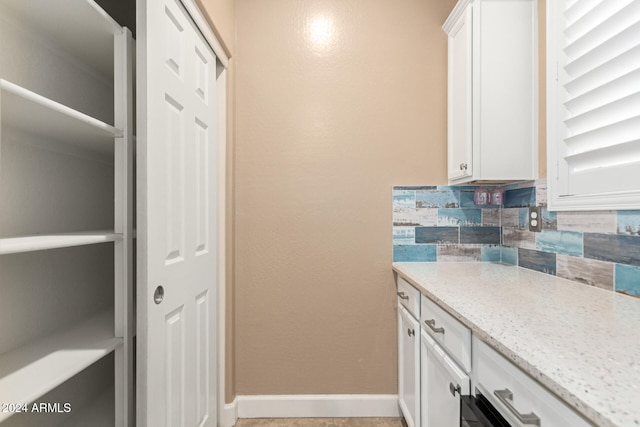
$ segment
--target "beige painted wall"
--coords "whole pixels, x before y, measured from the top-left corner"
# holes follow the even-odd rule
[[[445,145],[445,44],[440,25],[456,1],[370,2],[312,2],[279,1],[264,5],[259,0],[238,0],[240,12],[236,13],[236,0],[198,0],[230,57],[228,97],[227,185],[226,402],[233,401],[237,382],[239,394],[346,392],[395,393],[395,339],[392,285],[388,265],[390,258],[390,185],[402,183],[444,183]],[[546,177],[546,148],[544,34],[545,0],[539,0],[540,24],[540,177]],[[335,18],[334,34],[342,41],[322,48],[305,43],[305,25],[318,13]],[[242,52],[247,69],[243,72],[239,112],[244,116],[238,125],[243,142],[237,163],[235,154],[236,20],[241,23]],[[242,202],[237,211],[242,232],[238,237],[240,308],[236,316],[235,277],[236,163],[243,176],[236,189]],[[240,374],[236,380],[236,317],[240,323],[238,363]],[[322,43],[323,23],[319,20],[317,36]],[[397,153],[413,153],[405,159]]]
[[[539,131],[539,178],[547,178],[547,165],[546,160],[547,148],[546,140],[547,134],[546,127],[547,123],[546,116],[546,30],[546,0],[538,0],[538,9],[539,25],[538,29],[539,35],[539,111],[538,117]]]
[[[391,186],[399,184],[446,184],[446,38],[441,26],[456,0],[237,0],[236,86],[236,335],[236,390],[238,394],[397,393],[397,379],[395,290],[391,268]]]
[[[236,11],[235,0],[196,0],[201,9],[208,17],[213,30],[216,35],[226,50],[228,55],[232,56],[235,51],[236,29]]]

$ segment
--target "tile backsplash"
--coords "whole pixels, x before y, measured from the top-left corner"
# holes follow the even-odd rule
[[[415,187],[399,186],[393,188],[393,261],[400,262],[488,261],[517,265],[602,288],[640,297],[640,210],[610,211],[551,212],[546,209],[546,181],[539,180],[505,186],[505,203],[500,206],[476,206],[473,201],[474,186],[427,186]],[[542,232],[530,232],[527,225],[529,206],[540,206],[542,213]]]

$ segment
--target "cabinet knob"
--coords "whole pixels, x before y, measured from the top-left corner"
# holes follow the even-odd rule
[[[467,170],[467,164],[465,163],[461,163],[460,166],[460,170]]]
[[[402,292],[397,292],[398,297],[403,300],[408,300],[409,298],[410,297],[404,294],[406,293]]]
[[[408,336],[410,337],[415,336],[415,330],[408,328],[407,333],[408,331]]]

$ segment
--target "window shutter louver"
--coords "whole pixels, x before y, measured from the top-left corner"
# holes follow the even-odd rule
[[[566,185],[562,186],[559,196],[640,191],[640,0],[565,0],[560,23],[561,32],[559,40],[563,42],[558,53],[558,81],[562,106],[557,112],[562,115],[559,135],[562,140],[558,148],[558,160],[565,163],[558,167],[559,174],[566,173]]]

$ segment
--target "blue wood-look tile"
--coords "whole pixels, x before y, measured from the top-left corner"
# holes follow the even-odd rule
[[[416,190],[393,190],[393,209],[406,208],[416,208]]]
[[[546,208],[541,209],[542,223],[542,230],[557,230],[557,212],[548,211]]]
[[[394,191],[399,190],[433,190],[437,188],[436,186],[394,186],[393,189]]]
[[[640,236],[634,236],[610,234],[588,233],[584,233],[584,257],[625,264],[640,266]]]
[[[487,226],[501,226],[501,213],[502,209],[493,207],[491,208],[485,208],[481,209],[482,213],[482,225]]]
[[[437,245],[427,245],[393,245],[393,262],[435,262],[437,259]]]
[[[504,227],[515,227],[524,228],[527,226],[528,216],[528,208],[502,208],[501,211],[501,225]]]
[[[501,247],[498,245],[483,245],[481,249],[481,261],[486,262],[500,262],[502,257],[501,256]]]
[[[481,260],[481,249],[480,245],[443,244],[437,245],[437,258],[438,262],[477,262]]]
[[[625,234],[629,235],[640,236],[640,210],[622,210],[617,212],[617,234]]]
[[[583,252],[583,232],[563,231],[545,230],[536,234],[536,249],[540,251],[558,253],[577,256],[582,256]]]
[[[459,199],[460,203],[460,207],[473,207],[475,208],[476,206],[474,202],[474,191],[472,190],[469,190],[465,191],[460,191],[460,195]]]
[[[505,246],[501,246],[501,262],[505,264],[518,265],[518,248],[511,247]]]
[[[507,190],[505,193],[505,198],[504,207],[525,207],[536,206],[536,191],[535,187],[529,187],[525,188],[520,188]]]
[[[519,208],[518,211],[518,226],[522,228],[528,228],[529,210],[528,208]]]
[[[482,213],[481,209],[464,209],[438,208],[438,225],[442,226],[453,225],[451,226],[468,225],[482,225]]]
[[[420,208],[459,208],[459,191],[449,190],[438,190],[416,191],[416,206]]]
[[[415,243],[415,227],[399,226],[393,226],[393,242],[395,245],[402,244],[411,244]]]
[[[554,275],[556,274],[556,254],[554,253],[518,248],[518,266],[546,273]]]
[[[615,264],[615,290],[618,292],[638,297],[640,297],[640,267],[637,267],[619,264]]]
[[[459,243],[459,236],[458,227],[439,227],[416,227],[415,234],[415,243]]]
[[[460,243],[472,243],[495,244],[500,244],[501,240],[501,227],[464,227],[460,227]]]

